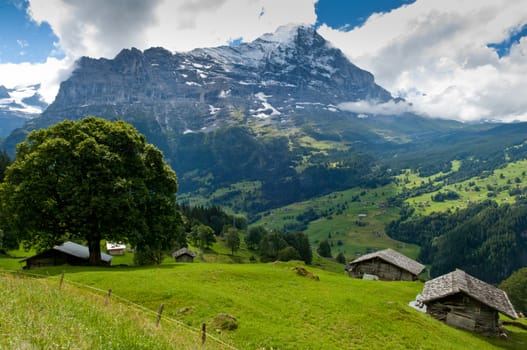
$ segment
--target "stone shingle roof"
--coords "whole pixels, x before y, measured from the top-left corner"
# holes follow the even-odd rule
[[[366,254],[356,259],[350,263],[351,265],[368,260],[375,258],[379,258],[389,263],[407,271],[415,275],[418,275],[424,270],[425,266],[412,259],[411,259],[400,253],[389,248],[387,249],[367,254]]]
[[[464,293],[501,313],[514,319],[518,317],[506,293],[503,291],[474,277],[459,269],[426,282],[423,290],[421,294],[421,300],[426,303],[452,295],[459,293]]]
[[[171,254],[174,259],[185,254],[190,256],[194,258],[195,257],[198,255],[193,251],[189,250],[189,249],[185,247],[183,248],[182,248]]]

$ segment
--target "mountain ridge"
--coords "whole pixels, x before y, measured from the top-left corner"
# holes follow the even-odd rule
[[[41,127],[67,115],[75,118],[90,114],[100,114],[100,108],[106,109],[109,117],[122,117],[139,105],[155,116],[161,128],[178,132],[205,130],[216,127],[215,122],[228,120],[233,111],[243,107],[249,117],[264,119],[275,117],[281,119],[299,109],[336,109],[337,104],[344,101],[370,100],[385,101],[392,99],[390,93],[376,84],[372,74],[353,65],[340,50],[334,48],[311,28],[301,26],[278,30],[276,34],[266,34],[250,43],[243,43],[237,47],[225,46],[214,48],[196,49],[186,53],[172,53],[162,48],[152,48],[142,51],[133,48],[122,50],[113,60],[82,57],[71,77],[62,84],[55,100],[42,115],[36,125]]]

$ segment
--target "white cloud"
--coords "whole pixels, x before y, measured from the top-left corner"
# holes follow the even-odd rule
[[[60,45],[67,55],[78,57],[85,55],[92,57],[113,57],[123,48],[135,47],[141,49],[157,46],[161,46],[174,51],[184,51],[199,47],[206,47],[224,45],[234,38],[242,37],[246,41],[252,40],[266,32],[272,32],[280,25],[290,23],[314,23],[316,19],[314,5],[317,0],[289,0],[285,2],[281,0],[153,0],[148,1],[140,0],[30,0],[29,14],[37,23],[47,21],[60,40]]]
[[[510,57],[499,58],[495,51],[486,45],[507,40],[511,33],[527,23],[527,8],[524,0],[417,0],[416,2],[385,14],[377,14],[370,17],[364,25],[346,33],[323,25],[318,32],[345,52],[358,66],[374,73],[377,82],[395,94],[411,102],[417,112],[434,117],[458,119],[467,121],[484,119],[505,120],[527,120],[527,100],[517,91],[526,91],[527,84],[522,76],[527,72],[527,43],[525,39],[511,49]]]
[[[360,100],[362,101],[348,102],[342,103],[337,106],[339,109],[352,112],[359,114],[366,115],[396,115],[414,111],[411,105],[404,101],[390,101],[382,103],[378,103],[374,101],[370,101]]]
[[[0,74],[1,80],[0,84],[12,89],[17,86],[27,86],[37,84],[41,84],[39,91],[45,101],[49,103],[53,101],[59,88],[61,81],[66,79],[69,75],[74,63],[67,59],[58,59],[50,56],[44,63],[24,63],[16,64],[12,63],[4,64],[0,64]]]

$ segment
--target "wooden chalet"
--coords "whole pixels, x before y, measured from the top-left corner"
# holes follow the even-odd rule
[[[426,312],[435,318],[455,327],[485,334],[499,334],[499,312],[513,319],[518,317],[508,297],[505,292],[466,273],[461,270],[457,269],[452,272],[426,282],[419,300],[426,305]]]
[[[185,247],[180,249],[173,253],[172,252],[172,256],[176,261],[177,262],[193,262],[193,260],[197,255],[196,253],[192,251]]]
[[[55,246],[51,249],[49,249],[38,254],[24,259],[19,262],[26,262],[24,269],[36,268],[46,266],[55,266],[67,264],[72,265],[88,265],[89,261],[89,248],[85,246],[69,241],[59,245]],[[101,263],[104,265],[111,265],[112,256],[101,252]]]
[[[425,266],[392,249],[386,249],[361,256],[350,263],[345,269],[348,273],[350,277],[357,278],[364,278],[364,276],[377,276],[379,280],[392,281],[410,281],[417,280],[420,273],[424,270]]]

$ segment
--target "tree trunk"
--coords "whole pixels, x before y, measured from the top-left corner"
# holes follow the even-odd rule
[[[100,239],[94,239],[88,241],[89,253],[89,265],[95,266],[99,266],[102,265],[101,256]]]

